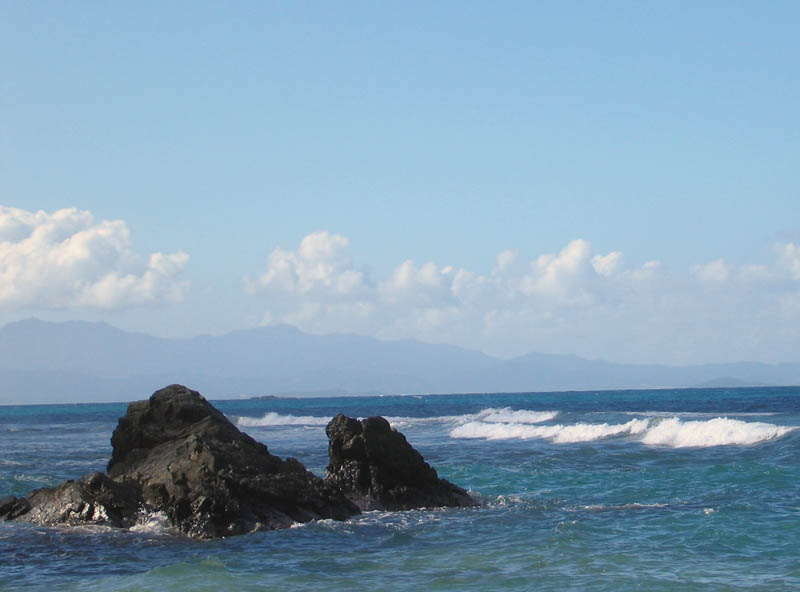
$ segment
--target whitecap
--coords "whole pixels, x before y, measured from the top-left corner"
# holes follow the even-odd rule
[[[661,503],[645,503],[633,502],[633,503],[614,505],[605,505],[601,504],[595,505],[589,505],[581,506],[581,510],[594,512],[617,511],[637,510],[660,509],[667,508],[669,504]]]
[[[549,439],[556,443],[575,443],[592,441],[607,437],[628,434],[639,434],[645,431],[649,423],[647,419],[634,419],[622,424],[596,424],[580,423],[569,425],[529,425],[517,423],[493,423],[478,421],[468,422],[451,430],[450,434],[451,438],[481,438],[489,440],[512,439]]]
[[[506,423],[535,424],[553,420],[559,415],[559,411],[548,411],[514,410],[508,407],[501,408],[486,408],[471,414],[438,416],[430,417],[387,417],[388,421],[395,427],[408,427],[414,425],[419,425],[439,423],[465,424],[471,422],[480,421],[490,423]]]
[[[480,421],[488,423],[504,423],[535,424],[553,420],[559,415],[559,411],[547,411],[515,410],[508,407],[498,408],[484,408],[476,413],[459,415],[449,415],[429,417],[410,417],[402,416],[386,418],[393,427],[400,429],[421,425],[450,423],[459,425],[475,421]],[[325,426],[330,422],[331,417],[304,416],[284,415],[273,412],[269,412],[260,417],[254,417],[240,416],[235,418],[235,423],[241,427],[262,427],[295,425],[300,426]]]
[[[327,425],[332,418],[326,417],[305,416],[283,415],[273,412],[268,412],[259,418],[247,417],[239,417],[235,420],[237,425],[243,427],[263,427],[289,425],[307,426],[305,425],[322,426]]]
[[[171,534],[175,532],[175,528],[171,525],[167,516],[163,511],[153,512],[146,512],[142,511],[137,518],[137,522],[129,530],[136,533],[155,534]]]
[[[511,410],[510,408],[489,408],[483,410],[477,414],[476,419],[484,422],[493,423],[505,423],[536,424],[541,423],[555,419],[559,413],[558,411]]]
[[[750,422],[724,417],[719,417],[705,421],[684,421],[675,416],[663,420],[650,427],[642,437],[642,442],[649,445],[677,448],[690,447],[707,447],[729,445],[751,445],[779,438],[797,429],[791,426],[781,426],[760,422]]]

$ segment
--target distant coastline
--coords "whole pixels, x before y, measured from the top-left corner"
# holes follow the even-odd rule
[[[534,353],[507,360],[453,346],[412,341],[385,341],[357,335],[311,335],[286,325],[264,327],[213,337],[207,336],[188,339],[166,339],[123,331],[103,323],[72,322],[54,323],[31,319],[5,325],[0,330],[0,404],[21,404],[131,401],[164,385],[179,382],[191,385],[213,399],[260,397],[337,397],[381,394],[550,392],[674,388],[734,388],[800,384],[800,363],[769,364],[757,362],[679,366],[656,364],[623,364],[568,355]]]

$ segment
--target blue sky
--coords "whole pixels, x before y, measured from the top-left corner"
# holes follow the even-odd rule
[[[800,9],[796,3],[428,3],[176,3],[6,2],[0,24],[0,204],[6,207],[0,229],[0,322],[29,316],[97,320],[170,337],[218,332],[284,321],[314,332],[343,331],[447,342],[503,355],[545,350],[625,361],[796,361],[800,315],[800,196],[798,192]]]

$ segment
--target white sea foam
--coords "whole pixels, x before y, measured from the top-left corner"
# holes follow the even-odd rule
[[[170,523],[167,515],[163,512],[141,512],[137,519],[137,523],[130,527],[130,531],[134,532],[152,534],[166,534],[176,532]]]
[[[603,505],[605,504],[587,505],[581,506],[581,510],[593,512],[622,511],[637,510],[662,509],[669,507],[668,504],[662,503],[644,503],[634,502],[632,503],[617,505]]]
[[[308,425],[321,426],[327,425],[331,418],[327,417],[303,416],[283,415],[273,412],[269,412],[260,418],[244,417],[237,417],[236,424],[243,427],[260,427],[293,425],[304,426]]]
[[[555,419],[558,415],[558,411],[541,411],[519,410],[512,410],[509,408],[487,408],[476,414],[475,420],[491,423],[505,423],[536,424]]]
[[[683,421],[677,417],[671,417],[663,420],[652,426],[642,437],[642,442],[649,445],[664,446],[676,448],[691,447],[706,447],[728,445],[750,445],[778,438],[798,428],[789,426],[781,426],[759,422],[749,422],[723,417],[719,417],[705,421]]]
[[[623,424],[597,424],[579,423],[571,425],[529,425],[517,423],[493,423],[478,421],[468,422],[451,430],[450,436],[454,438],[482,438],[490,440],[509,439],[549,439],[556,443],[572,443],[593,441],[603,438],[625,434],[640,434],[648,428],[649,420],[634,419]]]
[[[449,435],[453,438],[467,438],[493,440],[516,439],[522,440],[535,439],[548,439],[557,444],[587,442],[612,437],[633,436],[646,445],[676,448],[691,447],[706,447],[728,445],[751,445],[781,437],[799,428],[790,426],[781,426],[760,422],[752,422],[720,417],[707,420],[686,421],[674,416],[666,418],[657,417],[633,420],[620,424],[578,423],[570,425],[529,425],[518,422],[494,423],[484,420],[467,422],[452,429]]]
[[[476,413],[460,415],[425,417],[391,417],[387,418],[394,427],[407,427],[413,425],[437,423],[450,423],[460,425],[471,422],[480,421],[490,423],[506,423],[535,424],[553,420],[559,415],[559,411],[546,411],[514,410],[508,407],[502,408],[486,408]]]
[[[560,412],[554,411],[544,411],[514,410],[508,407],[502,408],[486,408],[476,413],[470,414],[427,417],[387,417],[388,421],[396,428],[405,428],[418,425],[450,423],[459,425],[475,421],[480,421],[490,423],[505,423],[534,424],[549,421],[556,418]],[[235,418],[235,422],[239,427],[297,426],[326,426],[332,417],[282,415],[275,412],[267,412],[261,417],[252,417],[240,416]]]

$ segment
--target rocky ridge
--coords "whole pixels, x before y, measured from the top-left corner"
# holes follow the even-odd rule
[[[326,480],[359,506],[363,510],[405,510],[423,507],[449,507],[472,506],[476,503],[466,491],[439,477],[437,473],[407,441],[404,435],[391,427],[384,417],[370,417],[361,421],[339,414],[325,427],[329,440],[329,453],[330,463],[326,470]]]
[[[328,424],[330,463],[325,480],[313,475],[296,458],[279,459],[263,444],[243,433],[197,392],[180,385],[172,385],[154,393],[148,400],[131,403],[111,437],[113,452],[105,474],[99,472],[49,488],[37,489],[24,498],[11,497],[0,500],[0,517],[44,525],[96,524],[127,528],[149,513],[161,512],[175,529],[193,538],[212,538],[287,527],[294,523],[326,518],[345,520],[363,509],[385,509],[396,510],[435,506],[474,506],[474,500],[463,490],[442,479],[383,417],[360,421],[339,415]]]

